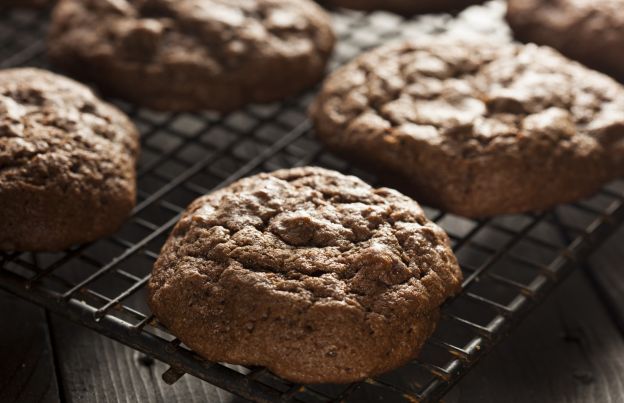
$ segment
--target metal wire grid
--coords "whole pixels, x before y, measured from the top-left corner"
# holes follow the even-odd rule
[[[433,401],[438,399],[559,283],[572,267],[624,221],[624,180],[608,185],[593,199],[558,208],[556,212],[510,216],[480,221],[469,220],[427,208],[427,214],[450,234],[465,276],[462,294],[444,306],[442,321],[418,359],[391,373],[349,385],[298,385],[279,379],[264,369],[205,362],[190,351],[156,321],[145,304],[145,288],[153,262],[179,214],[193,199],[255,172],[302,165],[320,165],[356,175],[376,185],[379,181],[372,172],[352,166],[325,151],[315,140],[305,112],[312,93],[282,103],[250,107],[224,117],[214,114],[155,113],[118,102],[141,129],[143,152],[138,168],[139,200],[131,218],[116,236],[61,253],[49,254],[16,253],[0,255],[0,287],[69,318],[171,365],[163,378],[171,384],[186,372],[248,399],[260,401],[292,400],[309,402],[345,400],[359,401],[372,396],[396,401]],[[410,20],[384,13],[335,13],[335,24],[340,40],[333,66],[339,65],[369,47],[396,37],[459,30],[465,35],[481,34],[508,41],[500,3],[470,9],[455,19],[448,16],[425,16]],[[5,67],[27,65],[46,66],[43,35],[46,13],[0,10],[0,66]]]

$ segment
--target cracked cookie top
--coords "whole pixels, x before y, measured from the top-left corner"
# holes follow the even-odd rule
[[[25,68],[0,71],[0,186],[15,186],[22,184],[43,187],[52,187],[56,184],[66,187],[73,183],[85,187],[94,186],[94,191],[98,191],[101,183],[106,181],[129,180],[127,173],[133,170],[134,160],[138,152],[138,133],[127,117],[114,107],[97,99],[89,88],[72,80],[43,70]]]
[[[388,45],[363,55],[339,70],[327,80],[312,109],[312,115],[320,129],[320,135],[326,142],[340,146],[380,135],[387,143],[411,141],[424,142],[441,147],[446,153],[464,158],[477,158],[485,154],[499,152],[521,139],[580,149],[586,149],[598,145],[608,146],[614,139],[614,133],[624,131],[624,91],[615,81],[565,58],[550,48],[531,45],[509,44],[497,46],[445,38],[428,41],[410,41]]]
[[[311,0],[62,0],[54,10],[50,30],[48,52],[51,61],[69,73],[97,83],[106,92],[144,106],[161,110],[187,111],[208,109],[223,112],[230,112],[252,102],[260,103],[277,101],[295,95],[319,81],[323,75],[335,41],[329,16]]]
[[[612,75],[620,81],[624,78],[624,54],[620,51],[624,46],[624,10],[621,0],[550,0],[546,2],[539,0],[510,0],[507,9],[507,20],[513,31],[516,38],[525,42],[531,42],[554,47],[564,54],[587,65]]]
[[[156,264],[152,280],[153,299],[157,299],[160,290],[178,287],[182,277],[203,277],[206,287],[219,287],[221,279],[232,276],[253,277],[256,285],[264,289],[264,293],[290,294],[295,298],[310,305],[325,301],[340,302],[367,312],[392,317],[404,312],[428,314],[459,288],[461,273],[444,231],[427,219],[417,203],[394,190],[373,188],[356,178],[320,168],[298,168],[253,176],[195,201],[187,210],[175,228]]]
[[[0,251],[59,251],[74,245],[93,241],[116,231],[122,224],[134,206],[136,197],[135,162],[139,149],[138,132],[130,120],[121,111],[97,98],[90,89],[80,83],[47,71],[30,68],[0,70]]]
[[[224,74],[229,70],[242,69],[246,63],[257,62],[258,58],[267,59],[295,58],[312,53],[328,53],[334,43],[327,15],[313,2],[305,0],[63,0],[58,7],[52,33],[54,40],[61,38],[71,43],[75,51],[102,57],[114,56],[121,62],[177,66],[186,64],[202,66],[214,74]]]

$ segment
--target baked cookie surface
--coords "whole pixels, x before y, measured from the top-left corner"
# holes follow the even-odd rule
[[[250,102],[270,102],[294,95],[320,80],[333,47],[334,39],[329,16],[316,4],[308,0],[62,0],[54,11],[49,40],[49,53],[53,62],[70,72],[95,81],[105,90],[134,102],[157,109],[172,110],[202,110],[232,111]]]
[[[321,3],[334,6],[358,10],[372,11],[377,10],[385,10],[407,15],[423,13],[446,12],[453,12],[474,4],[482,3],[484,0],[325,0]]]
[[[624,150],[624,89],[608,77],[567,59],[552,49],[535,45],[470,43],[447,38],[418,42],[414,41],[391,44],[363,55],[334,73],[326,82],[310,111],[319,138],[333,150],[400,176],[419,198],[447,211],[472,217],[540,210],[589,195],[606,182],[622,174]]]
[[[518,40],[552,46],[567,56],[613,76],[620,81],[624,81],[624,21],[624,5],[621,0],[551,0],[546,2],[538,0],[510,0],[508,4],[507,19]]]
[[[174,229],[154,267],[149,287],[149,303],[156,317],[189,347],[209,360],[267,367],[279,376],[297,382],[349,382],[392,369],[413,358],[436,327],[440,304],[449,296],[459,291],[461,273],[444,231],[427,219],[417,203],[393,190],[372,188],[357,178],[318,168],[295,168],[246,178],[193,202]]]
[[[74,244],[89,242],[113,232],[124,222],[135,202],[135,159],[139,148],[137,131],[127,117],[114,107],[101,101],[85,86],[67,78],[42,70],[26,68],[0,71],[0,251],[53,251],[65,249]]]

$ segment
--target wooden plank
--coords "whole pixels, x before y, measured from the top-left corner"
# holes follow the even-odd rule
[[[480,363],[446,398],[445,402],[547,402],[551,403],[562,402],[621,402],[624,395],[624,341],[605,311],[587,280],[579,270],[565,283],[505,341]]]
[[[45,311],[35,306],[19,300],[13,296],[0,291],[0,402],[56,402],[60,401],[53,355],[48,330],[48,326]]]
[[[622,333],[624,333],[624,251],[623,247],[624,243],[624,228],[622,228],[590,259],[590,265],[588,274],[592,277],[600,295],[608,306],[612,314]]]
[[[54,343],[59,359],[59,370],[62,380],[64,394],[68,402],[102,403],[115,402],[169,402],[173,403],[226,402],[231,403],[242,401],[229,393],[191,376],[186,375],[172,386],[165,384],[160,377],[168,367],[161,363],[148,359],[134,350],[85,328],[57,316],[52,316],[52,331]]]
[[[593,291],[579,271],[575,274],[506,341],[489,356],[446,397],[445,402],[500,402],[502,397],[508,402],[618,402],[619,397],[624,396],[624,342],[604,311]],[[159,378],[167,366],[146,360],[133,350],[63,319],[53,317],[53,331],[56,349],[60,357],[60,371],[63,379],[65,396],[69,402],[147,401],[166,402],[228,402],[241,401],[228,393],[189,376],[185,376],[173,386],[167,385]]]
[[[586,280],[579,273],[571,279],[506,342],[490,356],[444,400],[452,402],[490,401],[497,402],[510,391],[509,401],[608,401],[624,393],[622,386],[624,367],[616,358],[624,355],[624,346],[618,334]],[[104,402],[109,401],[164,401],[168,402],[219,401],[234,401],[234,396],[187,375],[173,386],[166,385],[160,377],[166,366],[159,363],[150,364],[131,349],[59,318],[53,318],[53,331],[56,349],[61,357],[60,371],[63,379],[64,391],[68,401]]]

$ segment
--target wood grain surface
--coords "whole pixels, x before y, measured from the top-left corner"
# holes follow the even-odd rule
[[[168,366],[151,359],[132,349],[62,318],[52,316],[52,326],[54,343],[59,359],[59,370],[63,389],[68,402],[91,402],[95,403],[122,402],[165,402],[169,403],[230,402],[243,401],[224,391],[198,379],[187,375],[183,377],[171,387],[162,381],[161,376]]]
[[[600,295],[610,311],[612,317],[618,326],[623,335],[624,333],[624,228],[622,228],[591,258],[587,273],[595,283],[595,287],[599,290]],[[621,400],[624,401],[624,394]]]
[[[489,355],[444,398],[446,402],[460,403],[481,402],[624,402],[624,339],[616,324],[624,319],[624,228],[594,254],[584,270],[580,268],[506,340]],[[220,402],[238,402],[243,400],[188,375],[172,386],[165,384],[160,377],[167,367],[99,334],[55,316],[48,317],[41,309],[19,301],[5,293],[0,296],[0,402]],[[373,395],[365,401],[377,401]]]
[[[581,271],[577,271],[530,317],[505,341],[480,363],[455,389],[446,400],[450,402],[580,402],[622,402],[624,398],[624,340]]]
[[[0,402],[55,402],[60,400],[52,348],[50,342],[47,318],[44,310],[19,300],[8,294],[0,291]]]
[[[614,319],[624,312],[624,228],[591,258],[589,268],[596,281],[579,269],[505,341],[488,356],[445,398],[445,402],[620,402],[624,401],[624,339]],[[188,375],[171,387],[160,379],[167,367],[105,337],[55,316],[48,318],[42,310],[0,292],[0,402],[217,402],[221,403],[243,401],[228,393]],[[606,305],[610,300],[614,304],[610,315]],[[598,298],[602,292],[607,298]]]
[[[592,284],[580,269],[573,275],[506,340],[488,356],[445,398],[446,402],[470,403],[475,402],[624,402],[624,340]],[[45,317],[41,310],[1,293],[0,326],[0,402],[25,402],[52,401],[87,402],[238,402],[243,400],[188,375],[172,386],[166,385],[160,378],[167,366],[143,357],[133,350],[58,317],[52,317],[50,329],[57,359],[60,392],[57,388]],[[624,229],[591,258],[591,268],[609,283],[615,296],[624,283],[624,251],[621,247],[624,237]]]

